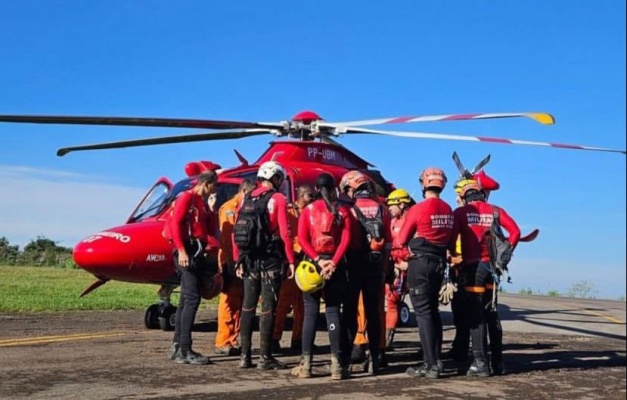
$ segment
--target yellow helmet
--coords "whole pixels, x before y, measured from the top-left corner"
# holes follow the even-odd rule
[[[462,178],[455,183],[455,187],[454,188],[457,195],[461,194],[463,188],[470,185],[477,185],[477,181],[476,181],[472,179],[468,179]]]
[[[307,260],[303,260],[298,265],[295,272],[295,277],[296,283],[302,292],[307,293],[313,293],[323,288],[325,284],[325,280],[320,275],[315,264]]]
[[[396,189],[389,194],[387,198],[387,205],[398,205],[401,203],[411,203],[411,198],[409,194],[406,190],[402,189]]]

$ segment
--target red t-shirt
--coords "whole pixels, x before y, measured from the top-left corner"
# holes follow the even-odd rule
[[[198,239],[205,243],[212,250],[217,250],[219,244],[214,235],[217,231],[217,222],[214,216],[208,210],[203,198],[192,190],[187,190],[179,195],[175,202],[170,223],[172,240],[176,248],[180,250],[184,249],[184,243],[191,239]]]
[[[405,247],[411,239],[421,237],[436,245],[443,245],[454,246],[455,241],[452,236],[454,221],[453,212],[450,206],[444,201],[438,198],[428,198],[413,206],[407,213],[406,220],[398,236],[394,247]]]
[[[457,223],[456,226],[455,237],[459,234],[461,238],[462,259],[467,263],[480,261],[487,262],[490,260],[489,255],[488,243],[485,239],[486,235],[488,234],[494,218],[494,208],[498,209],[500,225],[509,233],[508,241],[514,247],[517,245],[520,238],[520,229],[514,220],[501,208],[482,201],[474,201],[455,209],[454,214]]]

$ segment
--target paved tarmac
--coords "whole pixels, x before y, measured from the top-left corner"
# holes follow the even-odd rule
[[[334,383],[322,368],[328,363],[328,339],[325,331],[319,330],[317,337],[320,352],[315,357],[314,379],[296,380],[286,371],[241,370],[237,366],[237,357],[211,355],[215,327],[215,310],[203,311],[198,318],[194,334],[196,349],[211,356],[213,364],[206,366],[177,365],[164,357],[173,333],[143,328],[143,311],[80,312],[56,314],[0,314],[0,399],[97,399],[282,399],[405,399],[428,398],[452,399],[475,398],[514,399],[626,399],[625,318],[625,302],[510,295],[502,294],[500,308],[505,333],[504,344],[508,375],[477,379],[464,376],[468,365],[445,360],[443,377],[437,381],[410,378],[404,374],[406,367],[417,364],[419,347],[417,329],[412,326],[399,328],[396,350],[388,355],[390,366],[375,377],[366,376],[358,365],[354,366],[351,379]],[[454,333],[449,308],[442,308],[445,327],[444,350],[448,349]],[[277,356],[291,367],[297,364],[299,355],[286,353]],[[281,344],[290,343],[290,332],[286,331]],[[254,348],[258,348],[258,335],[254,334]]]

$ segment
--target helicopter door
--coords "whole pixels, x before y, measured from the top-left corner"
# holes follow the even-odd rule
[[[154,216],[160,212],[168,193],[170,192],[173,187],[172,181],[162,176],[151,188],[142,199],[129,218],[128,218],[127,223],[131,223]]]

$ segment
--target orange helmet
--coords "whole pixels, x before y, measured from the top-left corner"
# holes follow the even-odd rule
[[[351,188],[356,189],[366,182],[368,182],[368,178],[361,172],[357,170],[349,171],[343,175],[340,182],[339,187],[342,192],[346,192],[346,188]]]
[[[447,177],[442,169],[433,167],[429,167],[424,170],[419,177],[419,181],[423,189],[424,190],[428,188],[438,188],[443,190],[447,182]]]
[[[460,181],[461,186],[459,189],[458,195],[463,199],[469,192],[474,191],[479,192],[477,193],[482,193],[482,189],[478,182],[474,180],[465,180],[461,182]]]

